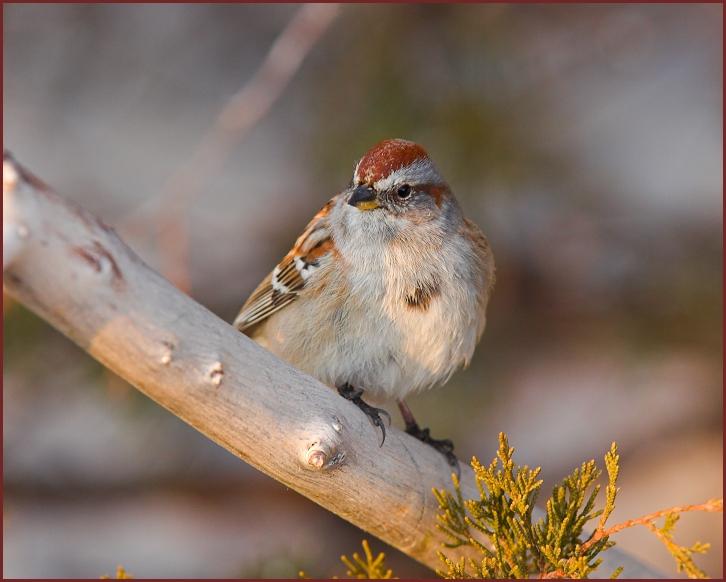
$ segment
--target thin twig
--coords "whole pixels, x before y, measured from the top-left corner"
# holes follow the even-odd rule
[[[582,545],[579,553],[583,553],[595,543],[604,537],[613,535],[625,529],[638,525],[643,525],[648,526],[657,519],[673,513],[677,514],[696,511],[717,512],[723,511],[723,498],[709,500],[704,503],[684,506],[676,506],[651,513],[641,517],[629,520],[613,526],[607,529],[598,529],[589,540]]]
[[[539,578],[542,579],[549,579],[564,578],[565,576],[564,572],[560,570],[555,570],[550,572],[544,573],[544,572],[540,574]]]
[[[668,515],[695,511],[716,512],[723,511],[723,498],[709,500],[701,504],[681,506],[676,506],[654,512],[635,519],[631,519],[606,529],[598,528],[587,541],[582,544],[577,553],[580,557],[597,541],[615,534],[625,529],[639,525],[643,525],[652,531],[669,548],[674,546],[673,542],[665,537],[661,531],[653,524],[655,520]],[[538,578],[543,579],[565,578],[565,574],[560,568],[549,572],[541,572]]]
[[[240,143],[250,129],[262,120],[282,94],[312,49],[339,14],[340,9],[338,4],[306,4],[300,7],[274,42],[256,72],[224,106],[202,138],[191,156],[166,181],[159,195],[152,198],[127,219],[133,220],[143,214],[150,204],[157,207],[160,260],[164,274],[181,290],[189,292],[191,285],[188,266],[189,240],[187,217],[189,205],[228,158],[233,148]]]

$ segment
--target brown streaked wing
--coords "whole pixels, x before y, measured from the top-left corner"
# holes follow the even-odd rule
[[[331,252],[333,245],[328,226],[327,217],[337,197],[328,202],[315,216],[308,225],[291,250],[276,267],[260,284],[246,301],[234,321],[235,327],[244,333],[296,299],[300,291],[304,288],[307,278],[317,266],[320,259]]]
[[[477,337],[481,337],[486,321],[486,310],[489,299],[494,287],[496,278],[496,268],[493,253],[486,237],[475,223],[468,219],[464,219],[465,232],[467,237],[473,242],[473,248],[476,258],[476,262],[481,279],[478,291],[478,313],[480,322],[477,332]]]

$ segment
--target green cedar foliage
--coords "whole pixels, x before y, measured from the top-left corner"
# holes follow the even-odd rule
[[[443,568],[437,573],[445,578],[587,578],[602,562],[599,555],[614,545],[610,535],[632,526],[644,525],[657,535],[674,558],[679,572],[685,572],[690,578],[706,578],[705,573],[693,562],[693,555],[707,552],[709,545],[698,542],[691,547],[680,546],[673,540],[673,529],[681,511],[723,511],[723,499],[714,499],[700,505],[672,508],[607,528],[606,523],[613,510],[618,492],[619,458],[616,443],[612,444],[604,459],[608,480],[605,491],[604,508],[596,509],[596,499],[601,487],[597,482],[602,473],[593,460],[583,463],[554,488],[545,505],[545,516],[533,520],[533,509],[543,482],[537,478],[541,470],[517,465],[513,461],[514,451],[504,433],[500,433],[497,455],[487,467],[474,458],[472,464],[480,499],[463,499],[458,480],[454,475],[453,493],[445,490],[434,490],[440,508],[438,528],[449,538],[444,548],[452,549],[463,546],[472,546],[481,556],[477,559],[454,559],[440,551]],[[596,523],[588,535],[585,525],[597,519]],[[666,521],[661,528],[654,523],[663,516]],[[616,578],[623,569],[618,567],[610,576]]]
[[[500,433],[498,453],[487,467],[474,458],[472,463],[480,498],[463,500],[458,481],[454,477],[454,492],[434,490],[440,508],[439,527],[449,539],[445,547],[473,546],[482,557],[478,560],[471,559],[455,561],[440,552],[444,568],[438,573],[447,578],[527,578],[534,575],[575,578],[586,578],[600,563],[599,554],[613,545],[607,535],[586,546],[585,524],[599,517],[602,527],[612,511],[617,493],[618,457],[614,442],[605,458],[609,477],[604,508],[596,511],[595,504],[601,486],[596,483],[601,473],[593,461],[585,462],[555,487],[545,506],[545,515],[537,520],[533,520],[533,510],[543,481],[537,478],[541,469],[515,465],[513,458],[514,449],[509,446],[506,434]]]

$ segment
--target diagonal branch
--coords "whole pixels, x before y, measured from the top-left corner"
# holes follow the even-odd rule
[[[445,536],[435,527],[438,505],[431,488],[448,488],[451,483],[450,467],[438,452],[393,427],[382,449],[378,445],[378,434],[357,407],[325,386],[277,359],[162,278],[125,245],[111,228],[81,208],[58,196],[5,154],[3,162],[3,282],[6,291],[152,399],[220,445],[263,472],[433,569],[440,565],[437,553]],[[652,576],[653,572],[624,555],[611,550],[605,560],[627,565],[626,576]],[[462,466],[461,489],[466,498],[477,497],[472,469]]]

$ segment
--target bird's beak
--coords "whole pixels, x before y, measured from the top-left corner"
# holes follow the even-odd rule
[[[347,203],[363,211],[376,209],[380,206],[374,189],[364,185],[362,185],[355,188],[349,198]]]

